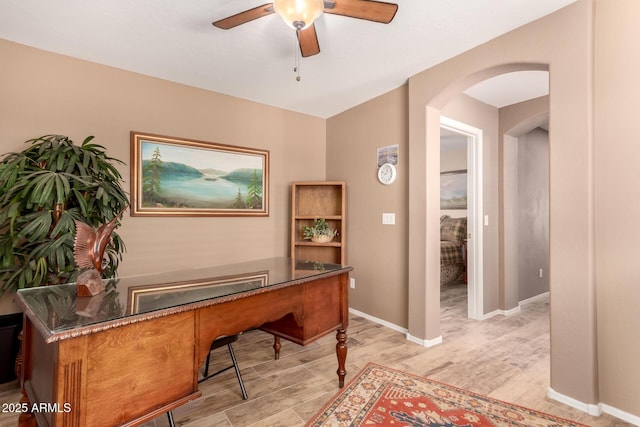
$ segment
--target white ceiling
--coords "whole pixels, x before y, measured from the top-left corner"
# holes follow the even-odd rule
[[[472,97],[499,108],[516,103],[541,96],[549,94],[549,75],[547,71],[521,71],[501,75],[488,79],[473,86],[467,89],[464,93]]]
[[[3,0],[0,4],[0,38],[83,59],[323,118],[327,118],[404,84],[410,76],[571,3],[576,0],[397,0],[399,8],[394,20],[387,25],[324,13],[316,22],[321,54],[301,60],[301,81],[297,82],[293,71],[296,36],[277,15],[270,15],[229,30],[222,30],[212,26],[211,22],[262,4],[266,0]],[[528,73],[517,76],[503,76],[497,84],[485,84],[469,89],[466,93],[492,105],[501,106],[546,94],[546,73]]]

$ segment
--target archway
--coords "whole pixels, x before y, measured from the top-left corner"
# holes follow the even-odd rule
[[[439,319],[439,279],[440,235],[439,220],[440,216],[439,203],[440,132],[441,110],[467,88],[479,82],[501,74],[528,70],[547,71],[546,64],[526,64],[516,63],[497,66],[474,72],[466,76],[461,76],[434,96],[424,109],[425,113],[424,139],[409,142],[412,153],[410,169],[414,166],[425,171],[424,175],[417,178],[411,177],[410,186],[414,187],[415,182],[425,182],[424,195],[418,194],[422,199],[416,198],[416,193],[410,189],[410,220],[412,232],[410,236],[410,279],[419,267],[424,275],[414,283],[422,287],[422,296],[418,296],[418,290],[410,285],[410,319],[412,315],[412,303],[416,300],[411,296],[412,290],[417,298],[423,298],[427,303],[424,313],[425,338],[420,340],[413,332],[411,323],[409,329],[409,338],[428,347],[441,342]],[[489,250],[495,251],[488,258],[497,264],[499,257],[498,251],[500,246],[498,235],[499,218],[497,189],[499,180],[499,165],[501,161],[497,146],[498,134],[496,117],[495,131],[492,137],[494,149],[487,152],[481,166],[488,178],[487,182],[479,191],[489,196],[483,212],[479,213],[480,217],[487,219],[493,232],[485,237]],[[488,286],[482,291],[483,298],[474,318],[481,319],[485,313],[498,309],[500,275],[494,267],[483,274],[482,281]],[[424,165],[413,157],[417,150],[422,150],[424,154],[418,155],[417,159],[424,160]],[[422,223],[426,224],[424,230],[418,231]],[[425,253],[419,258],[414,257],[419,253]]]
[[[439,126],[440,110],[452,96],[474,83],[495,75],[510,71],[540,69],[552,70],[550,77],[550,123],[551,129],[550,154],[550,227],[551,346],[551,389],[585,404],[598,403],[595,288],[594,199],[593,172],[593,89],[591,37],[593,10],[589,2],[578,2],[549,17],[529,24],[413,76],[409,80],[409,225],[409,334],[428,345],[440,340],[439,309],[439,272],[437,268],[439,255]],[[485,181],[485,185],[494,185],[489,189],[497,194],[497,183]],[[496,260],[490,267],[497,270],[499,264]],[[494,308],[488,306],[485,292],[485,311]],[[492,207],[497,218],[498,206]],[[575,353],[583,356],[577,361]]]

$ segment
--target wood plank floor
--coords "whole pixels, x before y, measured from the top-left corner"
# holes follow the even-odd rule
[[[546,398],[549,381],[549,335],[548,302],[543,300],[527,304],[520,313],[509,317],[499,316],[480,322],[466,319],[466,289],[463,284],[443,287],[442,300],[442,316],[443,344],[428,349],[407,341],[404,335],[360,317],[351,317],[348,333],[347,382],[369,361],[382,364],[497,398],[594,426],[631,426],[608,415],[594,417]],[[234,348],[249,397],[244,402],[233,369],[201,384],[202,397],[174,411],[176,425],[189,427],[234,426],[302,426],[338,391],[336,374],[335,337],[329,336],[304,348],[283,340],[280,361],[273,360],[271,336],[259,331],[250,331],[240,336]],[[20,395],[15,382],[0,387],[0,402],[18,402]],[[229,361],[227,351],[223,347],[212,354],[212,372]],[[0,426],[17,426],[17,415],[0,413]],[[145,424],[145,427],[163,427],[169,425],[165,415]]]

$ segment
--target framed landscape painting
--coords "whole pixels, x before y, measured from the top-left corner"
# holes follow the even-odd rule
[[[269,151],[135,132],[131,132],[131,216],[268,216],[268,189]]]
[[[442,172],[440,176],[440,197],[441,209],[467,209],[467,170],[454,170],[456,171]]]

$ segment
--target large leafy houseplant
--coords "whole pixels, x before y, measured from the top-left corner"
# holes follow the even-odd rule
[[[74,220],[78,220],[97,227],[107,222],[128,206],[128,196],[121,186],[122,178],[115,166],[124,162],[107,156],[105,147],[91,142],[93,137],[87,137],[81,145],[76,145],[65,135],[45,135],[25,142],[30,146],[21,152],[7,154],[0,162],[0,295],[5,292],[25,288],[76,281],[77,269],[74,262],[73,253],[75,227]],[[103,276],[114,277],[125,248],[122,239],[115,231],[112,235],[112,243],[105,252]]]

